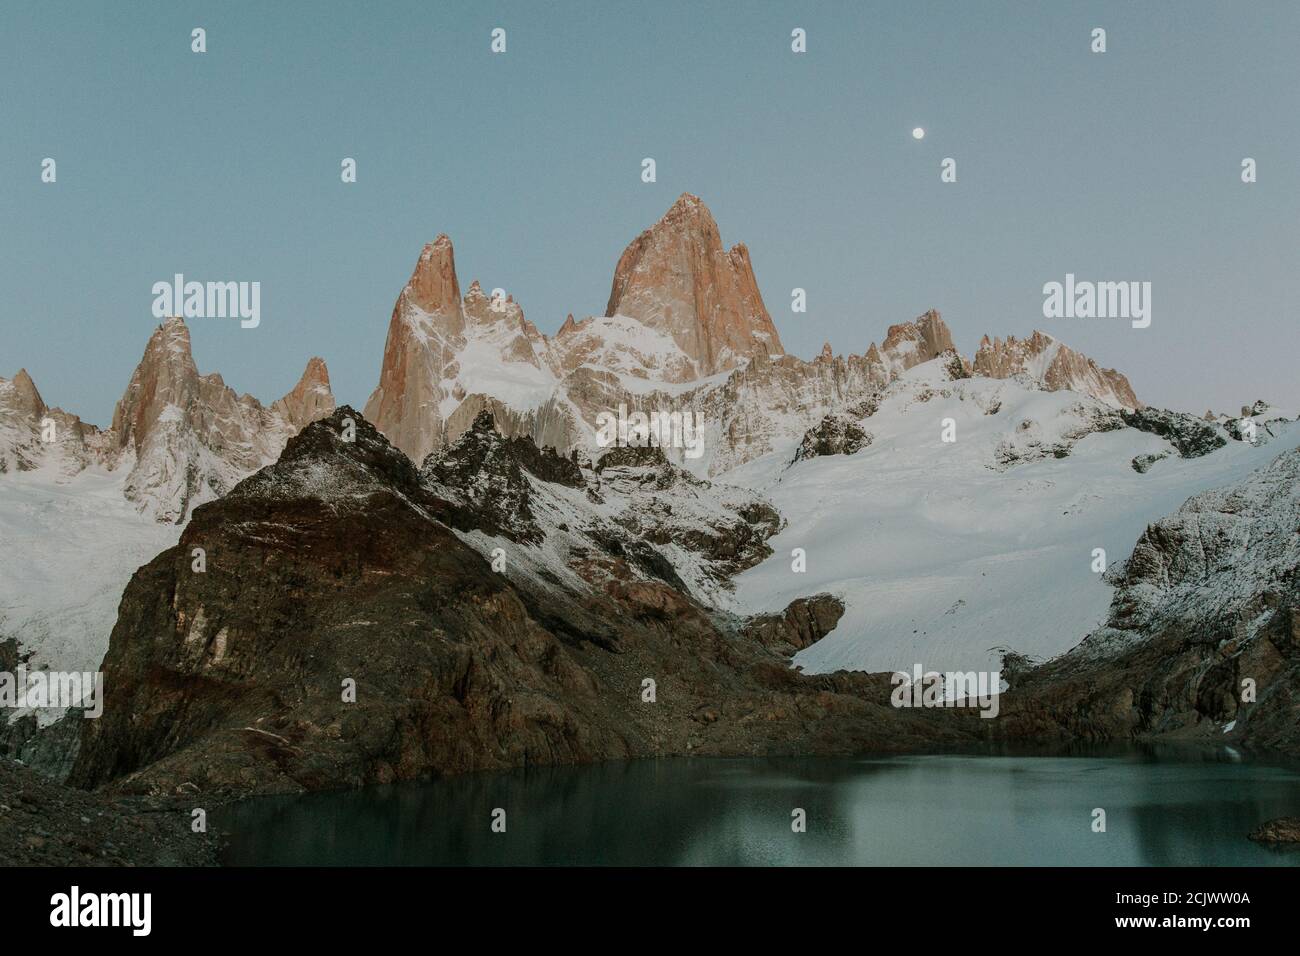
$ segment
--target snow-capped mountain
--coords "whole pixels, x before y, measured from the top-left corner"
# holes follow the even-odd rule
[[[784,353],[778,333],[759,293],[746,245],[738,244],[725,252],[718,228],[708,208],[695,196],[684,193],[656,224],[639,235],[624,251],[616,267],[606,316],[624,315],[669,336],[691,361],[695,379],[738,367],[756,352],[775,357]]]
[[[1039,332],[1024,342],[986,342],[973,363],[957,355],[950,331],[936,310],[888,328],[880,346],[872,342],[862,355],[835,356],[829,344],[810,362],[787,354],[762,299],[745,245],[724,248],[716,222],[700,198],[684,193],[658,222],[634,239],[617,262],[606,314],[576,321],[570,315],[553,338],[540,333],[511,298],[484,296],[476,281],[462,300],[450,238],[443,235],[425,248],[393,311],[378,384],[366,407],[366,416],[416,462],[466,432],[480,412],[489,409],[506,433],[565,451],[597,452],[596,419],[622,405],[634,411],[691,412],[702,416],[707,436],[704,458],[688,462],[671,448],[668,455],[695,472],[716,477],[797,438],[825,416],[871,402],[879,390],[913,367],[943,356],[958,374],[1018,379],[1042,390],[1071,390],[1120,408],[1140,405],[1126,379]]]
[[[961,356],[937,310],[891,326],[860,354],[836,354],[829,343],[810,361],[786,353],[760,294],[746,247],[724,248],[716,222],[699,198],[683,194],[662,219],[631,242],[616,264],[607,315],[567,319],[552,338],[539,332],[512,297],[471,284],[462,295],[451,241],[445,234],[424,247],[390,317],[379,378],[363,414],[416,468],[426,488],[447,504],[449,525],[484,556],[511,541],[509,572],[533,582],[592,587],[612,546],[631,573],[670,583],[694,600],[744,616],[781,612],[797,600],[825,591],[844,601],[844,617],[828,638],[798,642],[797,664],[812,672],[838,668],[983,667],[999,645],[1042,657],[1066,650],[1106,619],[1111,579],[1093,570],[1099,548],[1110,566],[1127,558],[1147,524],[1169,513],[1190,495],[1242,478],[1300,442],[1292,417],[1258,403],[1237,416],[1195,417],[1142,406],[1126,378],[1038,331],[1026,340],[985,338],[972,360]],[[240,480],[278,458],[288,438],[335,409],[323,360],[312,359],[295,389],[269,407],[196,370],[185,323],[172,318],[155,331],[106,431],[47,406],[25,372],[0,383],[0,527],[4,532],[0,636],[15,635],[31,648],[59,648],[68,663],[93,664],[111,627],[113,603],[130,574],[151,552],[169,544],[197,505],[225,496]],[[598,438],[597,420],[620,410],[695,416],[703,442],[698,458],[679,448],[606,448]],[[538,451],[537,471],[508,463],[499,443],[527,439]]]
[[[0,475],[44,469],[65,480],[79,473],[93,462],[107,458],[109,439],[100,430],[81,421],[77,416],[46,405],[30,375],[21,368],[12,380],[0,379]]]
[[[164,521],[182,522],[199,503],[221,496],[240,479],[277,458],[286,441],[305,424],[334,410],[324,360],[312,358],[295,388],[268,409],[250,395],[240,395],[227,386],[219,373],[200,375],[192,357],[189,331],[182,319],[173,317],[155,330],[113,416],[112,429],[119,458],[110,464],[116,469],[129,468],[123,494],[142,511]]]
[[[227,387],[219,374],[200,375],[192,357],[189,332],[182,319],[172,317],[154,331],[114,413],[111,427],[103,431],[45,403],[25,370],[0,385],[0,640],[16,636],[35,661],[67,669],[94,669],[103,654],[121,591],[134,570],[160,549],[172,545],[195,506],[225,494],[239,480],[276,459],[288,438],[309,422],[330,413],[334,406],[326,366],[320,358],[312,359],[294,390],[268,407]]]
[[[984,336],[972,364],[973,374],[1002,379],[1020,377],[1036,383],[1049,390],[1067,390],[1091,396],[1113,405],[1134,409],[1140,405],[1126,377],[1115,370],[1101,368],[1091,359],[1067,347],[1049,335],[1035,330],[1027,340],[1017,340],[1013,335],[1005,341]]]
[[[1042,391],[1023,379],[954,378],[941,359],[916,365],[886,387],[873,405],[847,421],[867,436],[850,455],[797,456],[795,443],[726,474],[723,479],[762,493],[787,520],[782,532],[769,540],[774,556],[737,577],[730,607],[741,613],[774,612],[796,595],[827,591],[843,599],[847,611],[835,631],[794,658],[809,673],[841,669],[910,670],[915,663],[934,669],[997,669],[1000,647],[1043,659],[1065,652],[1106,620],[1113,593],[1111,577],[1094,570],[1101,549],[1103,570],[1127,559],[1149,523],[1173,511],[1190,496],[1242,479],[1300,443],[1300,424],[1285,418],[1256,417],[1256,441],[1242,441],[1227,428],[1167,412],[1139,417],[1098,399],[1069,391]],[[792,552],[803,548],[807,571],[792,571]],[[945,422],[951,420],[951,441],[944,441]]]

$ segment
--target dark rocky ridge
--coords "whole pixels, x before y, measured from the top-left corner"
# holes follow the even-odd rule
[[[1148,406],[1135,410],[1122,410],[1118,413],[1125,424],[1138,430],[1157,435],[1169,441],[1182,458],[1194,458],[1208,454],[1228,443],[1216,426],[1188,414],[1159,409]]]
[[[460,513],[421,484],[413,466],[354,411],[345,407],[297,435],[278,462],[239,484],[226,498],[198,507],[179,544],[139,569],[126,590],[103,668],[109,693],[103,718],[86,722],[71,783],[133,792],[172,793],[179,788],[238,795],[348,786],[471,770],[669,754],[841,754],[960,745],[981,732],[969,715],[895,710],[872,674],[804,676],[790,670],[782,654],[724,625],[678,588],[639,577],[618,556],[605,556],[612,573],[602,588],[586,592],[528,587],[497,573],[448,527]],[[207,573],[191,571],[191,549],[207,550]],[[342,702],[342,683],[356,680],[357,703]],[[642,702],[644,678],[656,681],[656,703]],[[355,442],[340,439],[343,418],[356,422]]]
[[[852,455],[872,443],[872,436],[850,419],[840,415],[826,415],[819,424],[805,433],[791,463],[818,457],[834,455]]]

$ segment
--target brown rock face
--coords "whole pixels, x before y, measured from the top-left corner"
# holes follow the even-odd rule
[[[28,372],[21,368],[12,381],[11,406],[15,412],[23,414],[29,417],[38,418],[44,415],[47,408]]]
[[[1037,382],[1049,391],[1069,390],[1088,395],[1118,407],[1134,409],[1141,407],[1126,377],[1115,370],[1101,368],[1090,358],[1069,348],[1045,333],[1035,330],[1028,339],[1018,340],[1013,336],[1006,340],[983,338],[973,364],[973,374],[1000,379],[1023,376]]]
[[[309,361],[300,380],[291,392],[273,404],[272,410],[299,429],[320,418],[328,416],[334,410],[334,400],[330,386],[328,371],[324,360],[314,356]]]
[[[512,296],[487,295],[475,280],[462,299],[450,239],[442,234],[432,243],[425,246],[411,278],[395,304],[389,327],[379,384],[365,406],[365,415],[393,444],[417,462],[457,437],[473,418],[473,413],[456,414],[463,402],[476,393],[474,377],[483,374],[482,361],[470,376],[463,366],[467,348],[480,357],[485,351],[498,357],[489,364],[494,370],[522,364],[537,370],[533,385],[554,367],[549,342],[526,317]],[[479,400],[496,399],[495,395],[481,395]]]
[[[724,252],[717,225],[706,206],[697,197],[684,193],[657,224],[641,234],[627,247],[617,264],[606,315],[626,315],[666,334],[696,363],[698,374],[704,376],[736,367],[756,349],[768,355],[784,354],[780,339],[756,284],[747,248],[739,244]]]
[[[281,792],[328,788],[475,770],[661,755],[841,754],[958,745],[979,733],[978,723],[946,712],[895,709],[888,704],[888,690],[863,673],[806,677],[788,669],[785,647],[815,639],[835,625],[840,609],[815,598],[749,636],[723,629],[704,608],[666,582],[636,577],[617,554],[604,554],[612,578],[599,590],[572,590],[498,572],[447,527],[459,511],[424,485],[414,466],[352,410],[345,407],[292,438],[279,461],[195,513],[179,543],[136,572],[124,595],[103,668],[108,693],[102,719],[81,721],[82,741],[70,782],[85,789],[109,784],[134,792]],[[553,456],[530,452],[531,466],[568,484],[575,470]],[[189,568],[193,546],[218,556],[201,575]],[[640,698],[643,676],[656,675],[659,701],[651,708]],[[340,438],[342,417],[356,418],[355,441]],[[339,688],[346,677],[356,681],[356,701],[345,701]]]
[[[455,357],[458,342],[466,329],[451,240],[444,234],[425,247],[407,285],[399,296],[392,313],[378,386],[365,405],[364,415],[400,449],[417,462],[441,444],[445,414],[440,406],[445,397],[441,383]]]

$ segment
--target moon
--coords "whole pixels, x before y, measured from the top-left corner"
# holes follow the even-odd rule
[[[920,140],[924,137],[925,133],[924,129],[920,127],[917,127],[912,130],[912,135],[915,140]]]

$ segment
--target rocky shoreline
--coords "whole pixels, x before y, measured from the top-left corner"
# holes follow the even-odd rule
[[[219,840],[213,833],[194,833],[191,828],[192,803],[177,798],[131,797],[85,791],[62,785],[9,759],[0,758],[0,862],[7,866],[211,866],[217,863]]]

